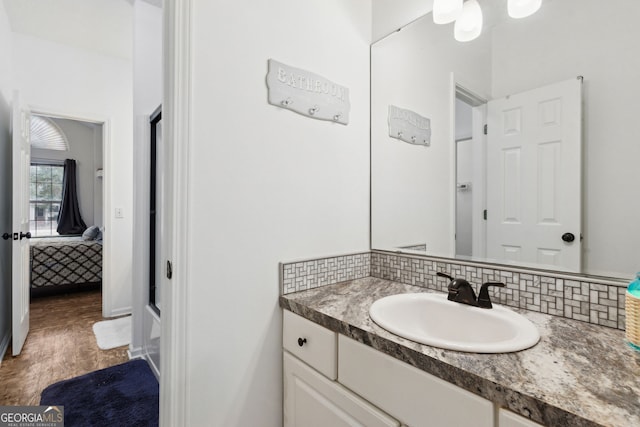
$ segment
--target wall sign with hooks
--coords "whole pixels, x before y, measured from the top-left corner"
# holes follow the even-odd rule
[[[331,121],[346,125],[348,124],[350,107],[349,94],[349,89],[332,82],[325,78],[311,72],[289,66],[269,58],[268,63],[269,68],[266,80],[268,89],[268,102],[273,105],[290,110],[315,119]]]
[[[389,105],[389,114],[388,118],[389,130],[389,137],[396,138],[408,143],[418,145],[430,146],[431,132],[430,119],[422,116],[412,111]]]

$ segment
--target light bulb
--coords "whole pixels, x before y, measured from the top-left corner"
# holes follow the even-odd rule
[[[470,41],[478,37],[481,33],[483,22],[483,17],[481,8],[477,1],[478,0],[469,0],[464,3],[462,13],[456,21],[454,27],[454,36],[457,41],[463,42]]]
[[[515,18],[523,18],[531,15],[537,11],[540,8],[542,0],[508,0],[508,13],[510,17]]]
[[[461,12],[463,8],[463,0],[434,0],[433,9],[433,19],[434,23],[439,24],[446,24],[455,21],[459,17]]]

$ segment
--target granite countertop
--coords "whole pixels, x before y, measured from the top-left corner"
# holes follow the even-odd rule
[[[280,306],[334,331],[354,339],[492,401],[508,409],[547,426],[640,426],[640,353],[634,351],[625,344],[623,331],[564,318],[516,309],[538,327],[541,337],[540,342],[532,348],[518,352],[501,354],[482,354],[458,352],[422,345],[387,332],[372,321],[367,313],[374,300],[390,295],[412,292],[434,292],[427,289],[370,277],[280,296]]]

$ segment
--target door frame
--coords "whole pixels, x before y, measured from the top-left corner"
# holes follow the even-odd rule
[[[450,177],[451,183],[450,196],[450,203],[452,216],[451,227],[451,238],[452,258],[456,258],[456,249],[457,187],[457,159],[455,133],[456,120],[455,111],[456,98],[459,98],[473,107],[472,120],[472,139],[478,142],[474,147],[474,158],[478,157],[484,159],[482,168],[473,172],[474,182],[481,182],[481,187],[474,183],[474,191],[472,209],[477,209],[481,203],[486,207],[486,136],[484,132],[484,126],[487,122],[487,115],[486,104],[492,98],[474,89],[461,76],[451,72],[451,81],[450,111],[451,117],[450,123],[451,127],[450,150]],[[486,252],[486,221],[476,215],[472,217],[472,259],[485,257]]]
[[[190,370],[187,344],[187,299],[189,292],[189,269],[188,246],[189,240],[188,203],[190,198],[189,179],[189,160],[191,108],[191,34],[192,0],[171,0],[164,3],[163,12],[163,140],[172,162],[165,163],[166,187],[165,199],[171,203],[164,210],[167,230],[164,230],[166,247],[165,255],[173,264],[173,275],[171,279],[163,278],[162,313],[160,349],[160,425],[189,425],[187,406],[187,391],[190,382],[188,374]]]
[[[109,118],[101,116],[81,113],[80,115],[49,108],[29,105],[32,114],[55,118],[85,122],[101,125],[102,129],[103,171],[103,196],[102,205],[104,229],[104,233],[102,257],[102,317],[113,317],[111,266],[112,238],[111,234],[112,226],[112,216],[107,214],[112,211],[111,188],[110,173],[112,160],[111,155],[112,140],[111,123]]]

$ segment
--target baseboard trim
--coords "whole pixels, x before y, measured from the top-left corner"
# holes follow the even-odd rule
[[[135,348],[129,348],[127,351],[130,360],[133,359],[141,358],[145,358],[145,354],[142,347],[137,347]]]
[[[132,308],[130,305],[129,307],[119,308],[120,309],[111,310],[108,315],[107,318],[117,317],[132,314]]]
[[[152,358],[147,354],[145,354],[143,358],[147,361],[158,381],[159,383],[160,381],[160,370],[158,366],[154,363]]]

